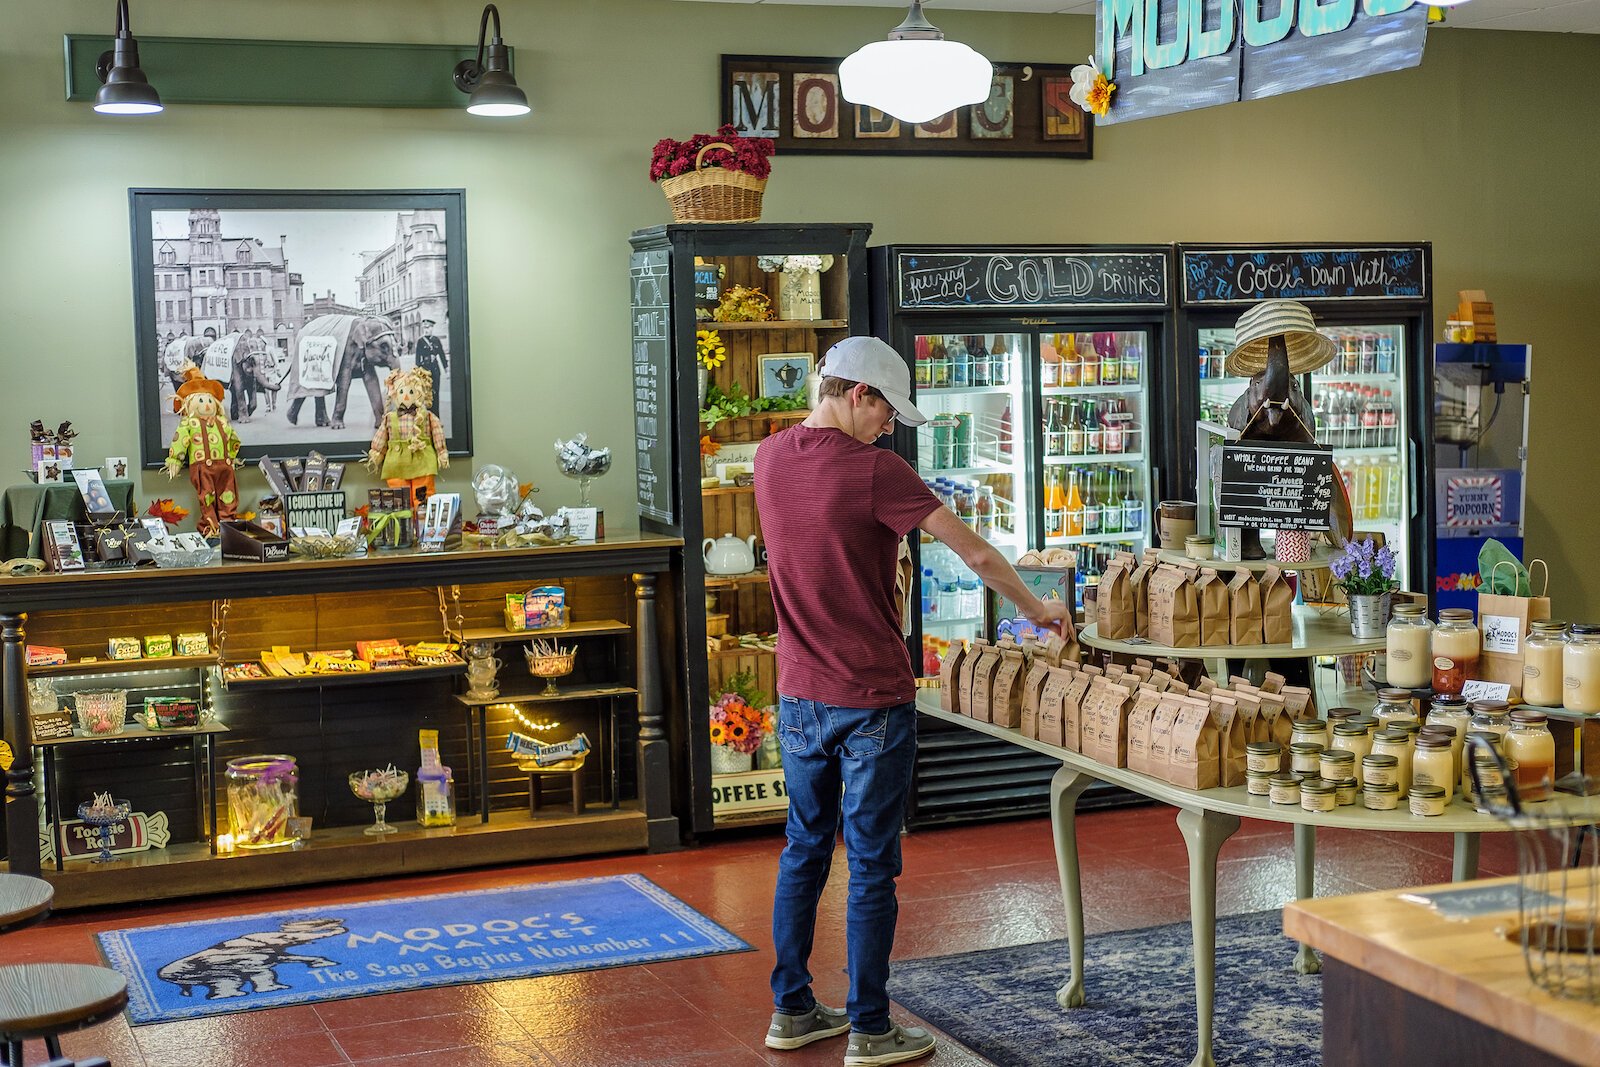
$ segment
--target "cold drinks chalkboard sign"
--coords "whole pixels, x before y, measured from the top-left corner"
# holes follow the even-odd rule
[[[1427,297],[1426,260],[1422,246],[1364,248],[1203,250],[1183,249],[1181,255],[1184,301],[1189,304],[1251,303],[1267,299],[1293,299],[1308,302],[1327,300],[1417,300]]]
[[[993,250],[976,251],[898,251],[896,260],[897,296],[899,310],[997,310],[1044,311],[1089,308],[1130,308],[1163,307],[1168,303],[1168,255],[1163,251],[1052,251],[1039,249]]]
[[[1334,473],[1331,450],[1320,446],[1246,442],[1224,445],[1219,493],[1218,524],[1262,529],[1327,530],[1332,499]]]
[[[669,253],[666,249],[636,252],[631,256],[632,324],[637,480],[637,501],[639,514],[670,525],[676,522],[673,504],[673,396]]]

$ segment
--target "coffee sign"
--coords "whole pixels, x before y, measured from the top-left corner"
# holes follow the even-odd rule
[[[1281,530],[1328,530],[1334,475],[1331,449],[1310,445],[1287,445],[1262,442],[1247,442],[1224,445],[1219,493],[1218,523],[1222,525]]]
[[[1096,120],[1102,125],[1266,97],[1419,65],[1427,26],[1427,4],[1412,0],[1203,0],[1097,0],[1096,60],[1100,69],[1116,87],[1108,114]]]

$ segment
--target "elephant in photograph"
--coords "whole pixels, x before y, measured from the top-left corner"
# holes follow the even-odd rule
[[[231,371],[227,385],[229,400],[229,418],[236,423],[248,423],[257,409],[258,371],[267,346],[265,339],[247,332],[238,337],[232,352]]]
[[[394,325],[386,318],[343,315],[326,315],[310,320],[297,335],[294,363],[289,375],[290,401],[288,419],[295,425],[306,398],[313,398],[316,403],[316,425],[342,430],[352,383],[358,378],[363,382],[371,406],[373,427],[383,420],[384,412],[383,367],[390,371],[401,369],[400,353],[402,346]],[[298,362],[299,339],[306,336],[334,336],[342,341],[336,362],[333,389],[310,387],[301,384]],[[336,396],[331,421],[327,416],[325,400],[330,391]]]
[[[247,995],[245,985],[257,993],[289,989],[277,981],[276,968],[288,963],[300,963],[313,968],[338,966],[338,962],[318,956],[301,955],[290,951],[294,947],[348,932],[342,920],[331,918],[284,921],[278,930],[247,934],[228,939],[163,966],[157,973],[160,978],[179,987],[183,997],[190,997],[197,987],[207,988],[206,999],[228,999]]]
[[[182,335],[169,342],[163,347],[160,363],[161,373],[166,377],[174,393],[184,380],[184,373],[189,365],[200,367],[210,342],[204,338],[187,335]]]

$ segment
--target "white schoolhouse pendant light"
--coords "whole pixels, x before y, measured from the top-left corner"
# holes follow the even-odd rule
[[[924,123],[944,115],[961,105],[981,103],[989,97],[993,73],[992,63],[969,46],[946,40],[943,33],[928,22],[923,13],[921,0],[913,0],[906,20],[889,33],[887,40],[867,44],[845,59],[839,69],[841,95],[851,103],[870,106],[908,123]]]

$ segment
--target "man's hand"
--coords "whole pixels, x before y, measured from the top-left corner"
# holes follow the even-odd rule
[[[1071,615],[1063,601],[1052,599],[1046,600],[1034,598],[1032,603],[1023,607],[1023,614],[1036,626],[1051,631],[1064,638],[1071,632],[1073,625]]]

